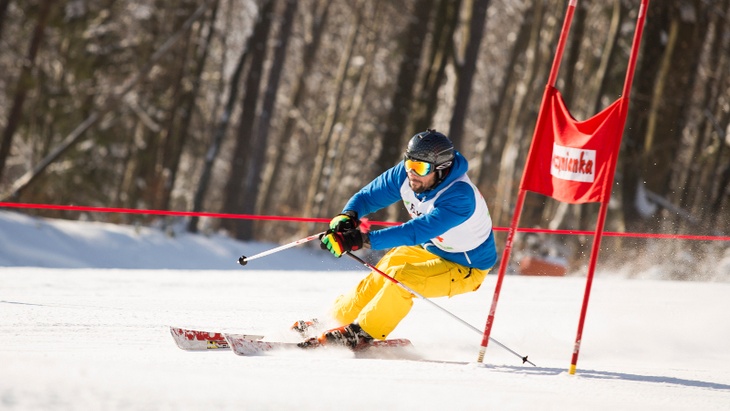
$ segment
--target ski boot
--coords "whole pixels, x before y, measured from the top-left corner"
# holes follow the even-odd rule
[[[306,339],[310,338],[317,333],[321,326],[317,318],[309,320],[300,320],[295,322],[289,329],[298,333],[302,338]]]
[[[344,346],[354,351],[358,351],[363,349],[368,348],[373,339],[370,335],[365,332],[357,323],[347,325],[331,329],[325,332],[318,337],[310,339],[299,344],[303,347],[307,347],[323,345],[338,346]]]

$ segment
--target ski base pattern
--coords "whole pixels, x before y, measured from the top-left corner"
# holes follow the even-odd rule
[[[250,335],[230,334],[224,334],[225,339],[231,348],[237,355],[244,356],[249,356],[264,355],[269,352],[284,350],[304,350],[326,348],[345,348],[347,347],[337,345],[333,346],[309,342],[305,345],[301,343],[272,341],[264,341],[261,339],[252,339]],[[401,350],[412,346],[411,342],[407,339],[391,339],[387,340],[375,340],[363,348],[355,352],[360,353],[375,351],[380,352],[397,350]]]
[[[190,351],[221,350],[228,350],[230,347],[223,333],[193,330],[176,327],[170,327],[171,334],[178,347],[183,350]],[[260,335],[243,335],[243,337],[252,340],[259,340],[264,338]]]

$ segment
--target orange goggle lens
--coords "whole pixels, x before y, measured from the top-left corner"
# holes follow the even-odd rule
[[[416,174],[423,177],[427,175],[433,171],[433,166],[431,163],[409,159],[405,159],[405,167],[407,172],[412,170]]]

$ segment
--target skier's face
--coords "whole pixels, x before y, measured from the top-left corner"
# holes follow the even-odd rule
[[[425,176],[420,176],[416,174],[413,170],[409,170],[407,173],[410,188],[416,193],[419,194],[432,188],[435,182],[436,178],[436,172],[431,172]]]

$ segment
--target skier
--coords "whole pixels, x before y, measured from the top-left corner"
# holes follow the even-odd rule
[[[484,198],[466,174],[469,164],[444,134],[429,129],[413,136],[408,144],[403,161],[383,173],[350,198],[341,212],[330,221],[328,230],[321,238],[321,247],[339,258],[345,253],[367,247],[378,250],[391,248],[377,264],[377,268],[427,298],[456,295],[477,290],[496,261],[497,255],[490,215]],[[413,295],[376,272],[371,272],[352,290],[336,299],[332,308],[332,317],[340,325],[304,342],[301,346],[329,344],[343,345],[355,350],[363,348],[375,339],[385,340],[411,309]],[[412,219],[401,225],[369,232],[360,223],[360,218],[390,205],[399,200],[403,202]],[[304,335],[317,321],[297,321],[292,327]]]

